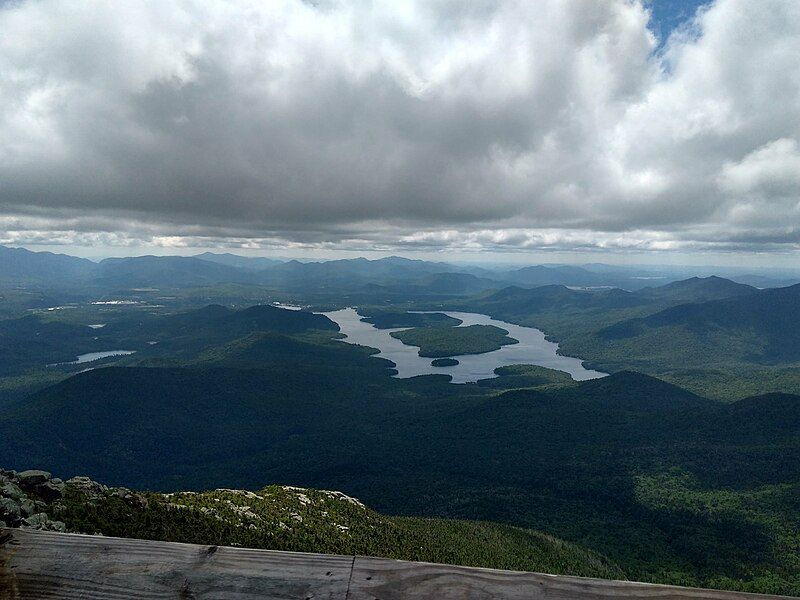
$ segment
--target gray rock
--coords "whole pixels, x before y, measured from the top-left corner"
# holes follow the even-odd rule
[[[54,520],[49,522],[50,530],[60,532],[66,532],[66,524],[61,521]]]
[[[35,529],[46,529],[50,520],[46,513],[37,513],[26,518],[22,520],[22,526]]]
[[[46,502],[51,503],[62,498],[64,491],[64,483],[55,483],[52,481],[45,481],[45,482],[36,486],[34,491]]]
[[[0,498],[0,518],[12,525],[19,521],[22,515],[20,507],[17,502],[9,498]]]
[[[32,469],[20,472],[17,475],[20,487],[24,488],[32,487],[43,483],[50,479],[51,473],[45,471]]]
[[[23,492],[21,488],[12,482],[8,482],[0,487],[0,496],[13,499],[18,501],[26,497],[25,493]]]
[[[34,501],[28,498],[23,498],[19,504],[22,516],[26,517],[36,513],[37,509],[36,505]]]
[[[78,491],[90,499],[96,499],[104,496],[108,490],[107,486],[94,481],[88,477],[82,476],[77,476],[67,480],[66,485],[72,489]]]
[[[51,520],[46,513],[38,513],[22,520],[21,526],[39,530],[65,532],[67,528],[63,522],[55,520]]]
[[[148,502],[144,496],[133,492],[127,488],[121,487],[112,489],[113,494],[124,500],[126,504],[136,508],[147,508]]]

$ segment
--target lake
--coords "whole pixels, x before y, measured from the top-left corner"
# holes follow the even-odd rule
[[[376,348],[381,351],[376,356],[390,360],[396,364],[397,377],[403,378],[427,374],[451,374],[453,383],[465,383],[495,377],[494,371],[497,367],[515,364],[531,364],[567,372],[576,380],[584,380],[602,377],[607,374],[584,368],[580,359],[558,355],[558,344],[546,340],[542,331],[493,319],[486,315],[475,313],[436,311],[464,321],[460,326],[476,325],[492,325],[508,331],[510,336],[520,342],[488,353],[454,356],[460,364],[448,367],[435,367],[430,364],[432,359],[420,357],[416,346],[409,346],[390,336],[391,332],[403,329],[377,329],[372,324],[361,321],[361,317],[353,307],[323,314],[339,325],[341,332],[347,336],[343,342]]]
[[[55,366],[81,364],[110,357],[128,355],[135,353],[135,351],[129,350],[111,350],[109,351],[93,352],[82,354],[77,356],[76,360],[67,362],[49,364],[48,367]]]

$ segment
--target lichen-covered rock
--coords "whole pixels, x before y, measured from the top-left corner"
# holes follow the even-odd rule
[[[23,471],[16,475],[20,487],[24,489],[32,488],[49,480],[51,476],[51,473],[40,470],[33,469],[29,470]]]
[[[22,489],[12,481],[9,481],[0,486],[0,497],[10,498],[10,499],[18,501],[26,497],[26,496]]]
[[[136,508],[147,508],[148,502],[146,498],[141,494],[135,493],[128,489],[123,487],[118,488],[112,488],[113,494],[124,500],[129,505]]]
[[[20,520],[22,516],[19,504],[15,501],[9,498],[0,498],[0,519],[1,519],[11,524],[12,526]]]
[[[22,520],[22,526],[25,527],[39,530],[65,532],[66,531],[66,527],[64,523],[60,521],[51,520],[46,513],[37,513]]]
[[[46,502],[51,503],[60,499],[63,497],[64,489],[65,486],[63,482],[55,482],[55,480],[50,480],[35,486],[35,493],[41,497]]]
[[[53,520],[48,523],[51,531],[54,531],[64,533],[67,531],[66,524],[61,521],[57,520]]]
[[[35,502],[28,498],[22,498],[19,503],[21,513],[23,517],[27,517],[41,511],[37,510],[38,508]]]

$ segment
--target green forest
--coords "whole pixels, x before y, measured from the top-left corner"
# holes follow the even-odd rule
[[[584,291],[561,286],[515,287],[446,296],[418,285],[382,301],[386,287],[358,292],[301,292],[264,298],[303,305],[305,310],[287,310],[256,300],[265,290],[245,283],[161,289],[158,304],[144,291],[128,296],[130,303],[96,304],[63,296],[37,297],[38,307],[60,300],[65,309],[29,308],[21,294],[8,292],[7,318],[0,320],[0,455],[9,468],[45,468],[62,477],[81,473],[111,485],[151,491],[149,510],[119,520],[112,503],[96,513],[63,517],[111,534],[266,545],[260,533],[241,540],[211,526],[203,516],[187,525],[158,494],[231,488],[254,490],[284,486],[338,490],[375,508],[390,537],[356,538],[352,546],[326,545],[315,536],[281,537],[280,548],[359,550],[418,559],[580,573],[587,564],[605,565],[634,580],[800,595],[800,396],[796,396],[796,287],[761,290],[717,278],[686,280],[655,288]],[[352,305],[357,295],[359,314],[378,327],[407,329],[392,333],[434,359],[490,351],[512,341],[504,329],[463,326],[440,311],[471,311],[541,329],[566,352],[612,375],[579,383],[566,373],[534,365],[508,365],[495,369],[496,377],[455,385],[446,374],[396,378],[391,361],[375,356],[376,349],[343,343],[338,326],[319,312]],[[82,353],[113,348],[137,351],[84,365],[68,363]],[[562,540],[569,557],[554,558],[552,543],[541,540]],[[421,538],[430,553],[410,552]],[[444,540],[454,549],[449,555],[435,539]]]
[[[419,356],[434,358],[491,352],[505,345],[518,343],[518,341],[508,336],[508,331],[491,325],[471,325],[462,327],[423,327],[391,332],[391,336],[400,340],[405,344],[419,347]]]
[[[64,497],[47,505],[48,516],[63,523],[67,530],[73,532],[212,545],[227,545],[288,551],[386,557],[407,560],[618,579],[625,579],[624,572],[606,557],[576,545],[532,530],[485,522],[386,516],[339,492],[273,485],[254,491],[231,489],[165,494],[106,487],[96,482],[70,480],[65,484]]]

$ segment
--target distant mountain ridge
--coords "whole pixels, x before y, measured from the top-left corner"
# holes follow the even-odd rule
[[[409,293],[465,296],[493,289],[498,290],[510,285],[529,288],[553,285],[595,289],[606,287],[637,290],[646,286],[650,280],[637,276],[641,271],[603,265],[535,265],[518,268],[491,269],[391,256],[373,260],[361,258],[306,262],[207,252],[193,256],[144,256],[104,259],[98,263],[66,255],[0,246],[0,282],[28,283],[43,286],[93,287],[111,291],[145,287],[172,288],[197,287],[230,284],[256,285],[296,292],[341,290],[377,293],[402,294],[405,286],[412,284]],[[663,282],[669,283],[677,278],[672,277]]]
[[[233,282],[238,283],[246,283],[252,280],[248,273],[237,268],[214,262],[191,257],[167,256],[143,256],[130,258],[109,258],[100,262],[94,275],[93,282],[98,285],[120,287],[146,287],[150,286],[177,287],[208,285]]]
[[[81,281],[92,274],[97,267],[96,263],[87,259],[79,258],[63,254],[56,254],[49,252],[34,252],[21,248],[12,248],[0,245],[0,282],[33,282],[47,284],[55,282],[62,284],[73,284]]]
[[[219,253],[206,252],[192,256],[195,258],[239,268],[251,270],[262,270],[282,263],[286,261],[262,257],[256,257],[242,256],[230,253]]]
[[[759,291],[755,287],[735,282],[731,280],[717,276],[695,277],[670,283],[657,287],[647,287],[637,292],[640,296],[660,300],[668,299],[673,302],[689,303],[723,299],[750,294]]]

